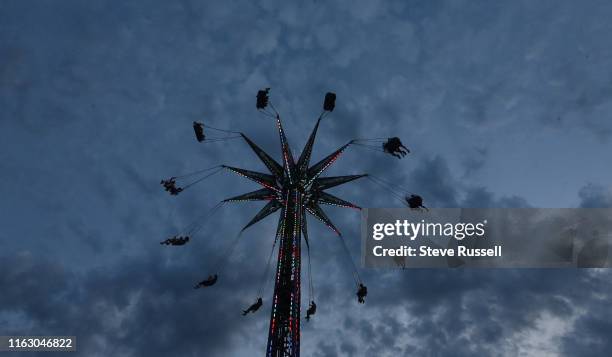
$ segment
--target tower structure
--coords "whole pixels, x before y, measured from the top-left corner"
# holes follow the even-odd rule
[[[324,171],[329,168],[352,142],[347,143],[314,165],[310,166],[310,161],[316,135],[324,113],[318,119],[296,163],[290,148],[279,115],[275,116],[276,123],[280,139],[282,158],[282,166],[245,135],[240,134],[266,167],[269,173],[258,172],[227,166],[222,167],[262,185],[261,189],[224,200],[224,202],[245,201],[269,201],[266,205],[256,214],[243,230],[258,222],[264,218],[280,210],[280,214],[275,239],[278,244],[278,255],[266,352],[266,356],[272,357],[299,356],[300,346],[300,316],[302,235],[308,250],[309,242],[306,215],[311,215],[322,222],[342,239],[341,234],[321,208],[321,204],[357,209],[361,208],[324,191],[367,175],[354,175],[330,177],[321,177]]]

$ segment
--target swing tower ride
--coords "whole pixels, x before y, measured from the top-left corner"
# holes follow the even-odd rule
[[[321,221],[342,239],[341,234],[321,208],[321,203],[360,210],[360,207],[323,191],[363,177],[367,175],[354,175],[330,177],[319,177],[335,161],[352,142],[347,143],[314,165],[310,166],[311,154],[319,125],[326,111],[318,119],[312,132],[299,158],[295,161],[283,129],[280,117],[277,113],[275,118],[280,138],[282,157],[282,166],[242,133],[242,137],[268,169],[269,173],[263,173],[227,166],[223,167],[255,182],[264,188],[228,199],[223,202],[246,201],[269,201],[245,227],[245,229],[280,209],[276,238],[279,243],[277,265],[269,328],[266,356],[271,357],[299,356],[300,346],[300,307],[301,239],[303,233],[305,244],[309,246],[306,216],[307,213]]]

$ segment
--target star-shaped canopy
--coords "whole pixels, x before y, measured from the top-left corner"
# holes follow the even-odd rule
[[[302,230],[307,243],[308,242],[307,227],[305,216],[307,212],[322,222],[329,228],[337,234],[342,235],[322,209],[321,204],[333,205],[341,207],[360,209],[360,207],[326,192],[324,190],[341,185],[367,175],[366,174],[329,177],[320,177],[323,172],[336,161],[343,152],[352,142],[347,143],[314,165],[309,166],[315,139],[322,116],[318,119],[300,156],[296,163],[291,151],[278,114],[276,120],[280,138],[282,157],[282,165],[277,162],[245,135],[240,134],[270,172],[264,173],[226,166],[223,167],[263,186],[264,188],[227,199],[223,202],[249,201],[269,201],[251,220],[243,229],[247,228],[285,206],[284,193],[291,188],[296,188],[303,194],[302,215]]]

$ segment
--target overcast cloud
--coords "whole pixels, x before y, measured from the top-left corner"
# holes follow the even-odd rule
[[[255,300],[275,232],[276,217],[268,218],[244,233],[214,289],[192,290],[192,285],[209,274],[214,262],[260,206],[255,203],[226,205],[187,246],[174,249],[157,244],[227,197],[257,188],[253,183],[225,172],[174,198],[162,192],[159,179],[219,164],[265,170],[243,142],[233,141],[202,145],[195,141],[190,122],[199,119],[212,126],[242,131],[277,158],[280,149],[273,122],[255,113],[254,97],[258,88],[272,87],[272,100],[281,113],[295,155],[299,152],[314,124],[326,90],[338,93],[337,108],[321,125],[314,152],[315,161],[353,138],[399,136],[413,153],[402,160],[354,146],[329,170],[328,175],[368,172],[399,183],[424,197],[429,207],[612,207],[610,152],[612,148],[612,3],[605,1],[301,1],[100,1],[4,0],[0,6],[0,335],[78,335],[78,356],[251,356],[264,353],[270,306],[270,285],[264,295],[264,309],[245,318],[239,312]],[[612,348],[612,273],[607,270],[361,270],[369,291],[366,305],[357,305],[349,261],[336,237],[314,220],[309,221],[318,315],[302,326],[302,356],[606,356]],[[364,207],[398,207],[399,201],[366,179],[336,189],[335,193]],[[359,258],[359,215],[354,210],[326,209],[345,236],[354,259]]]

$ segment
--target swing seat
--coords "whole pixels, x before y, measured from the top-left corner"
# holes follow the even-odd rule
[[[323,109],[330,112],[334,110],[335,106],[336,94],[332,92],[328,92],[325,96]]]
[[[202,123],[194,122],[193,123],[193,127],[196,138],[198,142],[203,142],[205,139],[205,137]]]
[[[269,97],[268,95],[270,88],[266,88],[263,90],[259,90],[257,94],[256,108],[259,109],[265,109],[267,106],[269,101]]]

